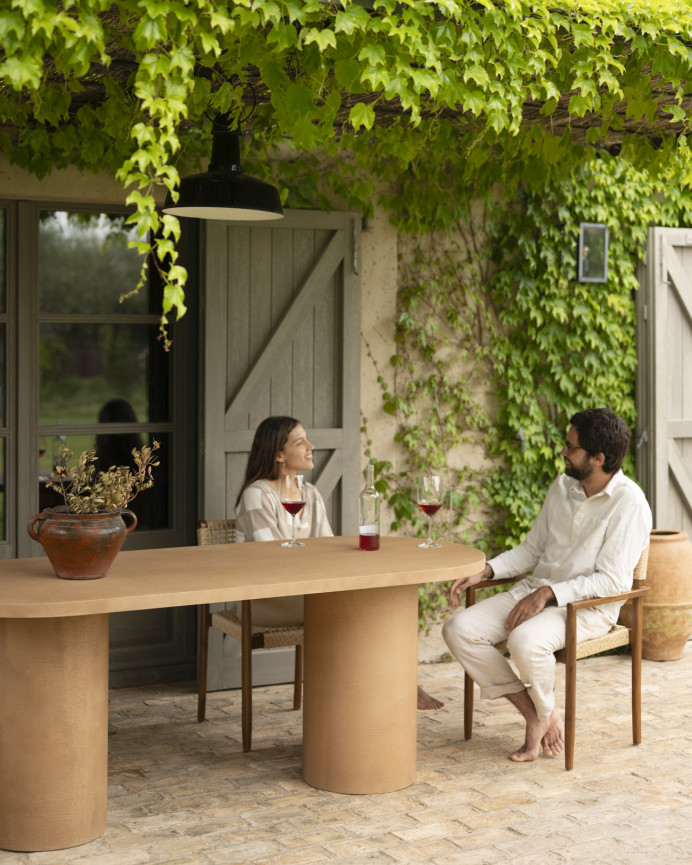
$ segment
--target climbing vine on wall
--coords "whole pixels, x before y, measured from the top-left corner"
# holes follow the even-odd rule
[[[520,195],[508,202],[498,190],[474,202],[457,222],[455,240],[446,234],[411,238],[401,261],[396,351],[389,370],[379,370],[384,410],[395,418],[396,437],[404,456],[399,472],[387,463],[378,463],[379,484],[393,512],[393,530],[412,525],[421,531],[422,523],[416,508],[413,479],[424,467],[441,469],[450,494],[445,511],[438,514],[437,525],[447,537],[482,546],[490,555],[520,542],[535,518],[548,486],[563,466],[560,454],[572,412],[588,406],[609,406],[635,428],[636,327],[634,298],[638,287],[637,270],[649,225],[692,224],[692,199],[670,176],[664,185],[622,160],[596,157],[561,181],[547,184],[538,194],[520,186]],[[610,231],[607,283],[577,282],[577,234],[580,221],[605,223]],[[624,469],[633,476],[635,463],[631,454]]]

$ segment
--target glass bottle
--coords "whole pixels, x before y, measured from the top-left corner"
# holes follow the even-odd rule
[[[360,527],[359,536],[359,549],[369,551],[378,550],[380,545],[380,518],[379,513],[380,497],[374,486],[374,465],[370,464],[365,468],[366,485],[360,494],[359,507],[359,523]]]

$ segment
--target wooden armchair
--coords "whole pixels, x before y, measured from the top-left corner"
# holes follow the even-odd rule
[[[555,653],[556,661],[565,664],[565,769],[572,770],[574,762],[576,700],[576,660],[626,645],[631,644],[632,684],[632,724],[634,744],[641,744],[641,662],[642,640],[642,597],[649,589],[642,584],[646,577],[648,546],[641,556],[634,570],[632,590],[613,597],[594,598],[567,604],[566,639],[565,648]],[[602,637],[577,643],[576,638],[577,623],[576,616],[578,609],[632,599],[632,624],[631,629],[619,624],[614,625],[610,631]],[[465,672],[464,691],[464,739],[472,739],[474,684],[470,676]],[[518,577],[484,581],[466,590],[466,607],[473,605],[476,600],[476,592],[484,588],[511,583],[524,577]],[[495,645],[501,651],[506,650],[506,643]]]
[[[244,752],[251,750],[252,730],[252,651],[257,649],[296,646],[293,708],[297,710],[301,705],[304,631],[303,625],[274,627],[252,626],[252,601],[246,600],[241,602],[241,614],[240,619],[234,610],[223,610],[211,613],[209,604],[200,605],[199,645],[198,658],[198,722],[205,720],[206,704],[209,629],[214,626],[224,634],[241,641],[241,666],[242,744]],[[235,520],[199,521],[197,533],[198,544],[234,543],[237,539]]]

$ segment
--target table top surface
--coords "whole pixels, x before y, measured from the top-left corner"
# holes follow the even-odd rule
[[[247,543],[126,551],[119,553],[105,578],[94,580],[66,580],[57,578],[46,558],[17,559],[0,561],[0,618],[39,618],[84,615],[293,595],[313,594],[452,580],[477,573],[484,567],[485,557],[481,550],[458,544],[444,543],[438,549],[421,549],[417,538],[382,537],[380,551],[366,552],[358,550],[358,537],[306,538],[304,547],[286,549],[277,542]]]

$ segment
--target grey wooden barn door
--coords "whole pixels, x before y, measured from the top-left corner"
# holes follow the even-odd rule
[[[638,451],[638,473],[652,507],[655,528],[692,531],[692,229],[651,228],[648,237],[646,263],[638,305],[639,363],[638,401],[641,433]]]
[[[301,420],[316,447],[313,480],[324,497],[334,534],[356,533],[359,475],[359,426],[360,279],[358,273],[359,219],[351,214],[294,211],[272,225],[213,223],[207,225],[204,393],[203,517],[210,519],[232,517],[255,427],[268,415],[291,415]],[[209,689],[240,686],[238,642],[215,635],[210,647]],[[258,653],[254,666],[255,684],[292,679],[292,649]]]

